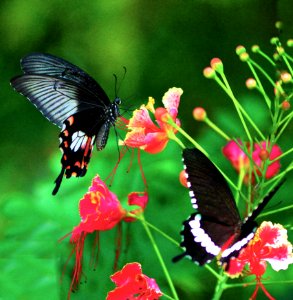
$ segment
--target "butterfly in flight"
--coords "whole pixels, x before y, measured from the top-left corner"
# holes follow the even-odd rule
[[[184,252],[173,259],[174,263],[185,256],[190,258],[199,265],[203,265],[210,262],[215,257],[219,258],[221,264],[228,270],[231,257],[237,257],[242,249],[246,246],[253,237],[257,228],[256,218],[260,213],[282,184],[282,182],[262,200],[257,208],[245,219],[241,220],[234,198],[223,176],[211,161],[201,152],[194,148],[192,149],[184,149],[183,154],[184,167],[192,205],[196,212],[191,215],[183,224],[183,230],[181,231],[182,241],[180,245],[184,248]]]
[[[106,144],[111,126],[115,126],[115,122],[120,115],[119,108],[121,101],[117,96],[112,103],[102,88],[92,77],[76,66],[63,59],[48,54],[38,53],[33,53],[22,58],[20,64],[24,74],[16,77],[11,80],[11,84],[15,90],[27,98],[51,122],[62,129],[59,135],[60,144],[59,146],[63,154],[61,160],[62,168],[60,173],[55,182],[55,187],[52,193],[54,196],[58,191],[64,175],[68,178],[72,176],[81,177],[86,174],[88,164],[90,160],[92,149],[95,142],[98,150],[102,150]]]

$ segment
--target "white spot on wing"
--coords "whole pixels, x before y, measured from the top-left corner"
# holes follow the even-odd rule
[[[194,218],[194,219],[189,222],[189,226],[191,227],[191,233],[192,233],[194,237],[194,241],[198,243],[204,248],[205,248],[207,252],[215,256],[219,254],[221,249],[216,245],[214,243],[209,236],[201,227],[200,221],[201,219],[201,215],[197,214]]]
[[[222,257],[227,257],[232,253],[235,251],[238,251],[244,246],[254,237],[255,233],[253,232],[250,233],[250,234],[241,240],[232,245],[231,247],[224,250],[221,256]]]
[[[85,146],[87,142],[88,138],[88,137],[84,132],[80,131],[76,132],[74,132],[72,136],[72,142],[70,146],[71,150],[74,150],[72,151],[77,152],[80,148]]]

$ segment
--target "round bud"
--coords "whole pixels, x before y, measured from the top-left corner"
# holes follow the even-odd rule
[[[203,70],[203,74],[206,78],[211,79],[215,77],[216,75],[216,74],[215,70],[210,67],[207,67]]]
[[[187,188],[187,181],[186,174],[184,170],[182,170],[179,175],[179,180],[182,185]]]
[[[200,121],[204,121],[207,115],[205,109],[201,107],[197,107],[193,109],[193,116],[195,120]]]
[[[218,72],[221,73],[223,72],[223,65],[222,61],[218,58],[213,58],[210,63],[212,68],[213,69]]]
[[[257,45],[253,45],[251,49],[252,51],[252,52],[256,53],[260,51],[260,47]]]
[[[290,102],[288,100],[284,100],[281,105],[283,110],[285,110],[285,111],[290,109]]]
[[[244,46],[240,45],[236,47],[236,54],[239,55],[246,52],[246,50]]]
[[[246,86],[248,89],[252,89],[256,88],[257,84],[255,79],[254,78],[250,78],[246,80]]]

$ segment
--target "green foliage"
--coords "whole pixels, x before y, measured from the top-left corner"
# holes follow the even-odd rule
[[[86,177],[64,180],[58,196],[52,197],[53,182],[60,170],[60,153],[58,149],[58,129],[49,123],[22,97],[13,92],[8,83],[11,78],[20,73],[18,60],[27,53],[36,51],[52,53],[65,58],[86,70],[98,80],[113,99],[115,95],[113,73],[119,74],[119,94],[127,108],[133,108],[146,101],[148,95],[159,99],[170,86],[182,87],[184,91],[179,113],[183,124],[212,155],[216,154],[216,162],[222,166],[229,167],[219,153],[221,139],[212,133],[207,134],[206,127],[194,122],[191,115],[192,108],[203,104],[210,109],[209,114],[223,128],[232,128],[235,136],[239,134],[233,115],[233,107],[227,107],[225,96],[201,75],[201,70],[213,56],[217,55],[227,62],[227,71],[236,90],[243,91],[246,72],[239,74],[240,64],[232,51],[237,43],[266,45],[267,41],[274,33],[273,24],[275,15],[284,16],[286,28],[283,35],[292,35],[291,2],[282,0],[277,12],[274,1],[217,1],[87,1],[60,1],[14,0],[0,2],[1,29],[0,70],[1,127],[0,212],[0,299],[66,299],[73,265],[73,259],[68,264],[61,283],[62,274],[71,249],[68,238],[57,242],[79,223],[78,202],[86,191],[94,175],[98,172],[104,180],[113,168],[118,156],[116,140],[113,133],[106,149],[100,153],[94,152]],[[181,152],[178,146],[170,143],[164,152],[155,156],[143,154],[142,160],[150,191],[150,201],[145,217],[178,241],[182,222],[192,211],[186,190],[178,184],[178,175],[181,168]],[[85,246],[84,272],[87,276],[87,282],[82,283],[78,292],[72,295],[72,299],[104,299],[107,292],[114,287],[109,278],[113,271],[113,267],[116,235],[114,230],[101,234],[101,249],[96,270],[89,266],[93,237],[88,240]],[[215,280],[206,269],[197,267],[187,260],[172,265],[171,260],[178,252],[174,246],[154,233],[181,299],[210,299]],[[123,249],[119,265],[139,259],[145,274],[156,279],[162,291],[169,290],[141,224],[137,222],[123,227]],[[143,189],[137,166],[126,173],[131,153],[127,153],[118,170],[112,188],[125,203],[128,191]],[[272,204],[278,206],[280,200],[284,206],[292,203],[291,190],[293,180],[291,176]],[[262,116],[254,98],[244,98],[244,106],[255,113],[261,128],[266,128],[268,122]],[[270,285],[270,292],[285,300],[292,295],[292,285]],[[227,290],[224,299],[234,299],[236,291],[238,300],[249,298],[254,287]],[[288,271],[268,273],[268,277],[277,281],[293,279],[292,267]],[[282,214],[282,225],[292,226],[292,217],[288,211]],[[121,84],[124,64],[128,71],[125,79]],[[283,145],[291,144],[293,140],[289,137],[282,140]],[[280,222],[279,217],[272,215],[272,221]],[[289,240],[293,240],[289,230]]]

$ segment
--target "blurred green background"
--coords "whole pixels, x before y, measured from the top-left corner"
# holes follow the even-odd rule
[[[14,92],[9,84],[9,80],[20,73],[19,59],[30,52],[46,52],[62,57],[79,66],[93,76],[103,87],[112,99],[115,95],[113,72],[121,79],[123,75],[123,66],[127,66],[127,74],[120,87],[119,95],[123,100],[124,108],[133,109],[146,102],[148,96],[156,97],[157,104],[169,87],[180,87],[184,90],[179,113],[183,128],[207,149],[216,162],[236,181],[236,175],[219,152],[225,142],[205,126],[194,121],[191,114],[193,107],[201,105],[206,108],[211,119],[232,136],[241,136],[242,132],[236,124],[236,113],[224,93],[214,83],[202,77],[202,69],[209,64],[210,59],[216,56],[224,61],[226,74],[237,96],[254,115],[260,127],[265,130],[268,126],[268,117],[261,111],[264,107],[257,94],[246,90],[244,81],[251,74],[235,54],[235,47],[241,43],[248,48],[256,43],[269,54],[275,52],[268,39],[277,34],[274,25],[277,20],[283,20],[285,27],[280,36],[284,41],[293,35],[292,0],[250,0],[231,1],[227,0],[175,1],[75,1],[1,0],[0,5],[0,33],[1,39],[0,54],[1,143],[0,246],[0,299],[66,299],[73,260],[68,265],[61,284],[60,280],[63,267],[71,250],[68,239],[58,243],[58,239],[68,233],[79,221],[77,208],[79,200],[86,191],[93,177],[97,173],[105,179],[113,168],[118,157],[117,145],[113,131],[105,150],[100,153],[94,151],[87,175],[83,178],[64,180],[57,197],[51,196],[53,182],[59,173],[61,153],[58,149],[58,128],[51,124],[23,97]],[[143,154],[142,159],[149,187],[150,200],[145,218],[179,241],[182,221],[192,212],[187,191],[178,183],[178,174],[182,168],[180,148],[172,142],[165,151],[155,156]],[[196,266],[186,259],[174,265],[170,260],[180,251],[160,236],[155,235],[181,299],[208,299],[212,296],[215,280],[207,270]],[[89,236],[85,248],[84,272],[88,279],[70,299],[105,299],[106,293],[115,287],[109,280],[113,265],[115,246],[115,230],[101,234],[101,247],[98,265],[95,271],[88,264],[93,238]],[[156,279],[163,292],[170,293],[149,241],[139,222],[123,228],[125,242],[119,264],[121,268],[126,262],[139,261],[145,274]],[[144,188],[135,162],[130,172],[126,172],[130,158],[129,152],[120,166],[112,187],[121,200],[125,200],[128,192]],[[293,183],[291,175],[282,189],[269,206],[277,207],[289,205],[293,201],[290,192]],[[268,285],[268,290],[278,299],[289,299],[293,292],[292,285]],[[249,299],[254,287],[227,290],[222,299],[235,299],[236,292],[238,299]],[[293,279],[293,269],[272,273],[269,266],[266,279],[279,281]],[[270,220],[287,225],[292,224],[292,211],[280,215],[272,215]],[[280,146],[285,150],[292,146],[292,125],[286,136],[280,140]],[[289,162],[288,158],[281,162],[285,167]],[[266,297],[259,291],[259,300]],[[292,243],[293,234],[289,231]]]

